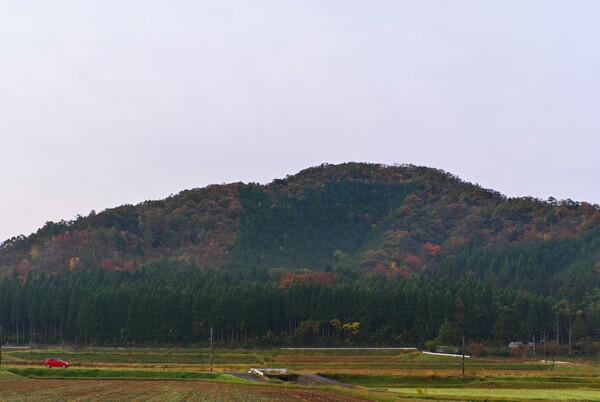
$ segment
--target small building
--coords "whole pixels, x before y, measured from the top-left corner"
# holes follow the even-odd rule
[[[459,353],[459,347],[455,346],[436,346],[436,353],[447,353],[454,354]]]

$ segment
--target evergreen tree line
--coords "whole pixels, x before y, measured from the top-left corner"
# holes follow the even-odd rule
[[[134,271],[66,271],[57,275],[20,278],[15,274],[0,281],[0,323],[3,341],[16,344],[41,343],[73,343],[91,345],[129,345],[206,343],[213,327],[215,341],[247,346],[356,345],[419,346],[431,341],[441,344],[457,344],[464,335],[468,340],[504,343],[511,341],[527,341],[542,334],[562,344],[595,337],[600,326],[600,291],[586,295],[579,300],[569,300],[507,287],[495,288],[489,280],[478,278],[451,279],[440,277],[428,279],[405,279],[354,271],[330,273],[331,282],[302,280],[301,276],[284,284],[277,271],[255,271],[203,270],[176,262],[162,261]]]

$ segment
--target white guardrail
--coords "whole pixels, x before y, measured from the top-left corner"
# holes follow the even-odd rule
[[[415,347],[364,347],[342,348],[331,347],[317,348],[304,348],[300,347],[296,348],[292,347],[286,348],[279,348],[282,350],[321,350],[419,350]]]
[[[433,355],[440,356],[459,357],[463,357],[463,355],[461,354],[440,353],[436,352],[430,352],[422,351],[423,354]],[[465,358],[470,358],[470,355],[464,355]]]
[[[287,369],[285,368],[250,368],[248,371],[249,374],[256,374],[262,377],[262,376],[272,374],[287,374]]]

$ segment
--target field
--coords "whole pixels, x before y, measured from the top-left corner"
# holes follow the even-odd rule
[[[562,358],[554,362],[532,357],[509,358],[481,357],[465,359],[465,375],[462,375],[462,358],[426,355],[416,350],[381,349],[301,350],[275,349],[266,350],[242,349],[214,350],[213,372],[210,371],[210,352],[205,349],[87,348],[75,349],[34,349],[14,350],[3,348],[0,372],[0,400],[38,401],[59,398],[70,400],[134,400],[191,401],[210,400],[233,401],[314,401],[395,400],[542,401],[600,401],[600,367],[597,360],[579,360]],[[245,374],[250,367],[280,367],[301,375],[297,383],[277,378],[258,380]],[[59,357],[73,364],[69,369],[47,369],[42,365],[45,357]],[[325,381],[315,374],[337,381],[345,386]]]
[[[360,399],[334,393],[316,390],[284,389],[272,387],[226,384],[219,383],[179,381],[117,380],[104,381],[100,380],[69,380],[49,379],[29,380],[0,383],[0,396],[2,400],[22,401],[67,400],[154,401],[330,401],[356,401]]]

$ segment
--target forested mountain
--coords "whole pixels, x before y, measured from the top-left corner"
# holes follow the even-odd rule
[[[321,165],[266,185],[238,183],[185,191],[161,201],[148,201],[135,206],[125,205],[71,221],[49,222],[34,235],[7,240],[0,246],[0,272],[7,274],[16,269],[19,275],[59,272],[63,269],[78,270],[130,270],[158,259],[171,259],[193,263],[201,269],[222,268],[259,269],[282,268],[321,271],[330,266],[380,271],[405,277],[441,267],[448,258],[470,249],[497,250],[566,239],[575,239],[600,227],[600,210],[597,205],[555,200],[542,201],[531,198],[508,199],[500,194],[463,181],[443,171],[413,166],[387,166],[349,163],[341,165]]]
[[[272,341],[325,342],[336,340],[387,343],[423,342],[444,334],[463,333],[475,340],[526,338],[542,330],[563,340],[574,330],[581,340],[600,327],[600,209],[597,205],[556,199],[509,198],[436,169],[407,165],[396,166],[350,163],[313,167],[266,185],[236,183],[183,191],[164,200],[122,206],[68,221],[50,222],[31,236],[11,238],[0,246],[0,274],[4,277],[0,290],[0,323],[7,335],[22,341],[34,339],[92,341],[99,343],[176,342],[203,340],[210,325],[219,329],[223,339]]]

